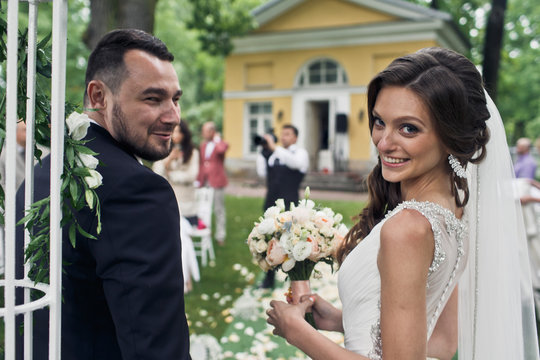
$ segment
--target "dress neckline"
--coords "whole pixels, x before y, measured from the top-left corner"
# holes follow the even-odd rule
[[[412,207],[416,207],[414,205],[427,204],[430,206],[435,207],[440,211],[450,216],[457,221],[462,224],[464,223],[463,217],[462,215],[462,219],[457,218],[454,212],[447,208],[437,203],[430,201],[417,201],[415,198],[410,200],[402,201],[393,209],[387,213],[387,217],[392,216],[396,212],[402,209],[411,207],[410,205],[413,205]]]

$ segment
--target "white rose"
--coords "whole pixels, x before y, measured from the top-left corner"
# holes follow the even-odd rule
[[[329,217],[331,218],[334,217],[335,213],[334,212],[331,208],[325,207],[327,208],[323,208],[322,211],[324,213]]]
[[[260,240],[255,243],[255,249],[258,253],[262,253],[266,251],[268,247],[267,242],[263,240]]]
[[[300,224],[304,224],[310,221],[313,215],[314,215],[312,210],[308,208],[304,207],[296,207],[292,212],[292,216],[295,221],[296,222]]]
[[[294,258],[289,258],[291,259],[287,259],[281,266],[281,269],[285,272],[287,272],[294,268],[296,262]]]
[[[322,211],[320,211],[315,214],[314,223],[320,228],[324,227],[325,226],[333,226],[334,222],[333,217]]]
[[[312,243],[306,241],[303,241],[299,242],[294,246],[292,254],[294,259],[297,261],[302,261],[304,260],[311,254],[313,246]]]
[[[281,209],[277,206],[271,206],[273,207],[269,207],[264,213],[264,217],[267,218],[275,218],[281,211]]]
[[[94,189],[98,187],[102,184],[102,177],[100,173],[95,170],[89,170],[90,175],[85,177],[84,178],[84,179],[87,184],[89,188]]]
[[[349,231],[346,225],[342,224],[341,223],[337,230],[340,235],[343,236],[343,237],[347,235],[348,231]]]
[[[259,224],[258,228],[258,232],[263,235],[268,234],[272,234],[276,229],[275,223],[274,219],[265,219]]]
[[[91,155],[87,154],[82,154],[82,152],[76,160],[78,166],[82,166],[87,168],[90,169],[96,169],[97,166],[99,162],[97,158]]]
[[[68,133],[70,137],[74,140],[81,140],[86,136],[88,128],[90,125],[90,121],[89,117],[85,114],[81,114],[76,112],[72,112],[66,120],[66,122],[68,129]]]
[[[334,218],[334,222],[336,223],[340,223],[343,219],[343,217],[340,213],[336,213],[338,214],[335,214]]]
[[[278,208],[282,211],[286,210],[285,209],[285,204],[283,199],[277,199],[275,203]]]
[[[299,202],[299,207],[303,207],[305,208],[312,209],[316,206],[315,205],[314,201],[308,199],[304,199],[300,201]]]
[[[332,227],[328,226],[323,226],[319,231],[322,235],[329,238],[333,236],[334,234],[334,230]]]

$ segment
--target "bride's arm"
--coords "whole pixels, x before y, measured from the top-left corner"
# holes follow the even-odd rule
[[[428,356],[437,358],[443,360],[448,359],[452,359],[457,350],[458,342],[458,289],[456,286],[449,299],[438,320],[433,332],[428,342]]]
[[[283,337],[291,344],[301,350],[314,360],[369,360],[368,358],[352,352],[335,343],[319,332],[303,319],[306,309],[314,303],[309,298],[297,305],[290,305],[284,302],[274,300],[270,304],[272,308],[267,311],[268,317],[268,323],[275,327],[273,333]]]
[[[427,354],[426,288],[429,267],[433,258],[434,248],[434,237],[429,221],[417,211],[405,209],[386,221],[381,230],[381,242],[377,262],[381,279],[381,309],[380,326],[382,341],[382,351],[385,360],[392,359],[425,359]]]

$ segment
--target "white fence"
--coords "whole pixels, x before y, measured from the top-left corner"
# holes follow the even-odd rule
[[[49,359],[60,359],[61,301],[61,272],[62,256],[60,223],[61,219],[60,191],[63,162],[65,79],[67,25],[67,0],[53,0],[52,39],[51,119],[51,165],[50,250],[50,284],[36,284],[26,276],[29,268],[25,268],[25,279],[15,279],[15,227],[16,223],[15,210],[16,178],[15,178],[17,103],[17,68],[19,0],[7,0],[7,39],[6,94],[7,98],[6,109],[6,140],[4,146],[6,153],[5,218],[5,279],[0,281],[0,286],[4,288],[4,308],[0,308],[0,316],[4,317],[5,333],[5,359],[15,359],[15,339],[17,328],[14,317],[18,314],[24,314],[24,338],[25,360],[32,360],[32,311],[48,306],[50,310],[49,347]],[[50,0],[28,0],[29,5],[27,90],[27,111],[26,115],[27,133],[26,143],[25,204],[26,208],[33,200],[33,152],[34,134],[37,25],[38,4]],[[24,304],[15,305],[15,290],[18,287],[24,288],[25,295]],[[44,292],[44,296],[32,302],[30,296],[30,289],[38,289]],[[25,243],[29,242],[29,234],[25,233]]]

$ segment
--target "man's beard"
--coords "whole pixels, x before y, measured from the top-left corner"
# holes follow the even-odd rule
[[[160,160],[168,156],[171,150],[171,140],[165,147],[154,146],[149,142],[151,134],[155,128],[154,123],[146,129],[146,139],[143,138],[135,132],[133,130],[128,124],[126,117],[119,104],[115,103],[113,106],[113,128],[116,135],[116,140],[132,153],[146,160],[153,161]],[[165,130],[172,132],[174,125],[168,126],[163,124],[163,127],[168,127]]]

